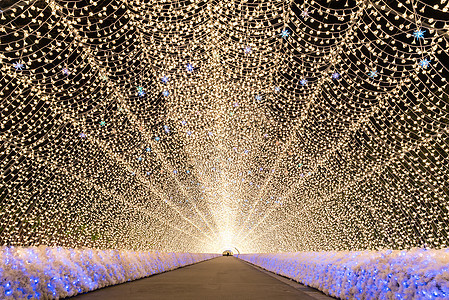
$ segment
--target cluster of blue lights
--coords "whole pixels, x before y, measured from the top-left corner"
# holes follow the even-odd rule
[[[391,250],[373,251],[307,252],[268,254],[248,254],[238,255],[239,258],[259,266],[265,269],[290,278],[296,281],[318,289],[329,295],[343,299],[401,299],[405,300],[418,299],[449,299],[449,293],[448,277],[449,273],[449,249],[434,250],[420,249],[413,249],[408,251]]]
[[[8,247],[2,246],[0,250],[0,299],[54,299],[72,296],[107,286],[146,277],[151,275],[212,258],[217,255],[214,254],[170,253],[148,252],[139,252],[115,250],[69,249],[58,247]]]

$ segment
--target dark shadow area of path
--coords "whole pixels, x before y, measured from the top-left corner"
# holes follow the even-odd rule
[[[146,278],[105,288],[71,298],[75,300],[97,300],[101,299],[116,300],[170,299],[277,299],[289,299],[312,300],[320,299],[311,296],[290,284],[285,283],[266,273],[234,257],[219,257],[217,258]]]

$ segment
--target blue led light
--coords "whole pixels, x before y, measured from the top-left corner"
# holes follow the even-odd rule
[[[67,76],[70,75],[70,72],[68,68],[66,67],[62,69],[62,73]]]
[[[145,93],[143,89],[143,87],[139,86],[140,87],[137,87],[138,92],[138,96],[142,97],[146,94]]]
[[[424,34],[426,31],[427,30],[423,30],[420,28],[418,29],[415,31],[414,31],[413,35],[415,39],[422,39],[424,38]]]
[[[23,63],[18,62],[14,62],[16,63],[13,63],[13,67],[17,70],[23,70],[24,66],[25,67]]]
[[[427,59],[423,59],[419,62],[419,66],[423,68],[424,69],[428,69],[426,68],[430,66],[430,63],[431,61]]]
[[[334,72],[332,75],[332,79],[337,80],[342,76],[337,72]]]
[[[287,29],[283,29],[280,35],[282,36],[280,37],[287,38],[288,38],[290,34],[289,30]]]

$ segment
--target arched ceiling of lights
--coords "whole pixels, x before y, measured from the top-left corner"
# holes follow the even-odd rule
[[[447,246],[448,224],[448,56],[448,0],[370,1],[159,1],[129,0],[15,1],[9,0],[0,2],[1,134],[0,241],[9,245],[35,245],[185,251],[216,251],[225,247],[237,247],[241,252],[395,248]]]

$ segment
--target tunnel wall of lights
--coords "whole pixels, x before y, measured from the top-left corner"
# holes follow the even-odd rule
[[[244,253],[322,251],[407,250],[413,248],[446,249],[449,229],[448,169],[449,101],[448,73],[449,5],[448,0],[272,0],[268,1],[126,0],[2,0],[0,8],[0,245],[20,247],[37,246],[107,250],[211,253],[230,246]]]

